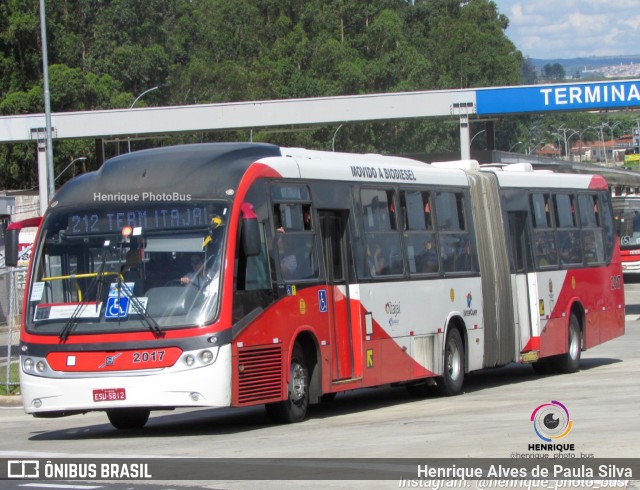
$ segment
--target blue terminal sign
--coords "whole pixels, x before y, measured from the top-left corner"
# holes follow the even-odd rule
[[[564,84],[476,89],[476,98],[477,114],[488,115],[516,113],[558,111],[591,110],[640,107],[640,80]]]

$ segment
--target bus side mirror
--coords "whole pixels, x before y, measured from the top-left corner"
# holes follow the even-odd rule
[[[18,263],[18,259],[19,237],[20,229],[8,229],[5,233],[5,265],[11,267],[16,267]]]
[[[241,236],[243,251],[247,257],[260,255],[261,247],[260,234],[257,216],[255,214],[253,205],[248,202],[244,202],[241,206],[242,223],[241,226]]]
[[[257,218],[243,218],[242,223],[242,243],[244,254],[247,256],[256,256],[260,255],[261,248],[259,227]]]

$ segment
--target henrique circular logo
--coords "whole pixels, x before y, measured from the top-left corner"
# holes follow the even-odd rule
[[[565,437],[571,430],[573,423],[570,419],[569,413],[566,407],[561,403],[557,401],[543,404],[535,408],[532,413],[530,419],[533,423],[535,432],[543,441],[548,442]]]

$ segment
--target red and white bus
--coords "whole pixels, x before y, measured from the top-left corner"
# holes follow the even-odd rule
[[[527,164],[483,169],[474,161],[428,164],[398,157],[320,152],[261,144],[229,143],[178,146],[130,153],[107,161],[100,170],[77,177],[57,192],[40,224],[30,264],[21,333],[21,390],[25,411],[41,418],[104,410],[115,428],[143,427],[151,411],[179,407],[236,407],[264,404],[272,418],[289,423],[303,420],[309,406],[345,390],[399,383],[418,395],[434,385],[447,396],[460,393],[467,372],[518,362],[531,363],[538,372],[570,372],[579,369],[581,351],[624,334],[624,301],[619,248],[614,231],[611,200],[604,178],[533,171]]]

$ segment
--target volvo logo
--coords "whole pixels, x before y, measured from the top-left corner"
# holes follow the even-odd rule
[[[99,369],[101,369],[108,366],[113,366],[115,363],[116,359],[122,355],[123,354],[119,353],[114,355],[106,357],[104,363],[99,366]]]

